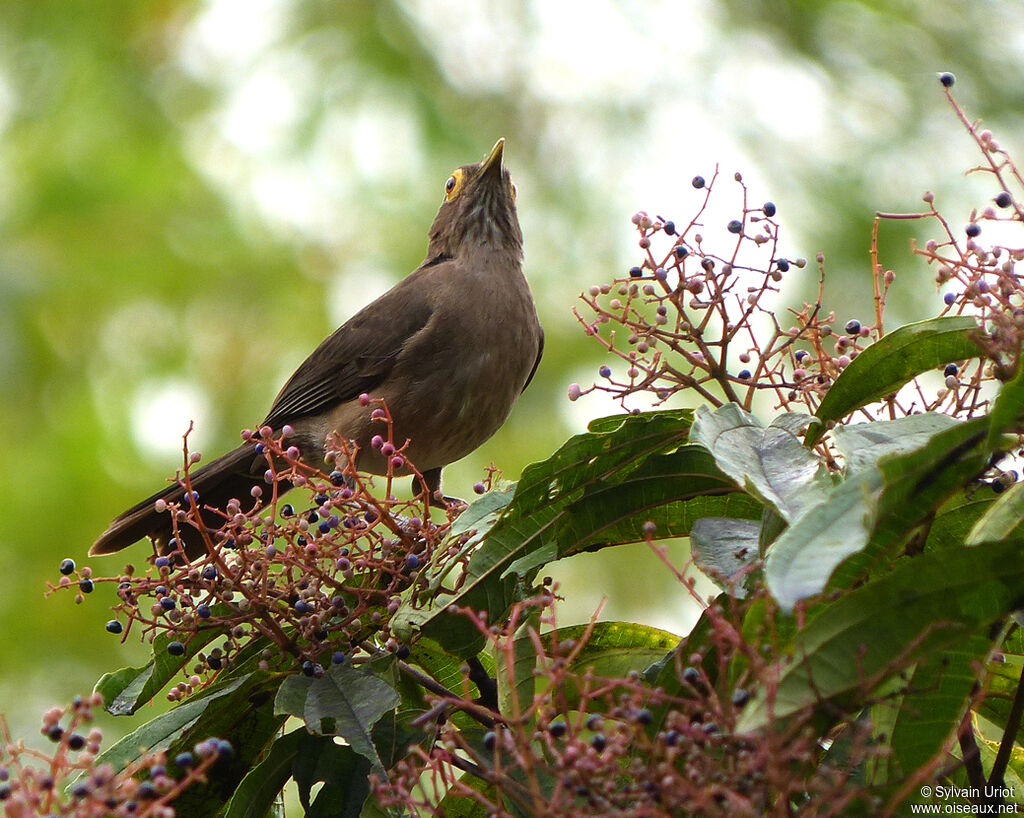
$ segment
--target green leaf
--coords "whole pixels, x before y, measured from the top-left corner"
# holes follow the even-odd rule
[[[929,526],[925,549],[930,550],[942,548],[961,547],[965,544],[970,531],[993,502],[993,496],[986,496],[988,492],[961,492],[957,493],[942,505]]]
[[[306,732],[303,727],[275,740],[264,758],[244,777],[228,803],[223,818],[263,818],[270,809],[286,783],[292,776],[292,768],[298,751],[300,738]]]
[[[1007,431],[1011,430],[1018,431],[1024,415],[1024,365],[1018,364],[1018,370],[1011,380],[1003,384],[992,405],[989,416],[991,422],[987,444],[991,450],[998,450],[1001,436]]]
[[[860,472],[876,465],[880,458],[887,455],[908,453],[925,445],[929,439],[939,432],[957,424],[957,420],[941,413],[929,412],[881,422],[871,422],[836,426],[832,432],[832,439],[843,457],[845,464],[844,471],[847,475]]]
[[[743,580],[759,557],[759,540],[761,525],[752,521],[717,517],[706,517],[696,521],[690,532],[691,547],[695,564],[721,589],[742,599],[746,594]]]
[[[645,672],[654,664],[664,659],[667,651],[673,650],[680,642],[680,637],[664,630],[641,624],[611,621],[594,623],[586,642],[567,667],[570,674],[582,675],[589,671],[596,677],[611,678],[625,678],[632,672]],[[556,629],[543,635],[544,650],[550,655],[556,644],[571,641],[578,644],[587,636],[588,625],[578,625]],[[571,710],[580,705],[580,692],[572,683],[566,683],[563,693],[566,706]]]
[[[879,783],[900,782],[922,767],[942,749],[959,723],[978,678],[976,667],[991,649],[991,643],[985,635],[977,634],[965,639],[962,644],[924,658],[902,679],[897,677],[892,680],[894,690],[872,708],[872,719],[886,724],[887,738],[890,753],[876,759],[878,767],[875,780]]]
[[[983,438],[988,419],[980,418],[953,426],[932,436],[924,447],[906,454],[885,456],[877,466],[854,473],[831,492],[827,502],[815,508],[780,535],[767,554],[765,572],[768,587],[783,608],[790,609],[795,602],[823,590],[838,566],[853,555],[858,557],[843,564],[843,573],[833,576],[833,584],[845,588],[914,533],[914,528],[938,509],[958,489],[985,467],[986,453],[977,449]],[[878,421],[871,425],[885,428],[891,421]]]
[[[974,545],[981,542],[1006,538],[1018,532],[1024,522],[1024,483],[1019,482],[1012,485],[991,503],[969,532],[966,542],[967,545]]]
[[[103,697],[105,709],[115,716],[130,715],[143,705],[151,701],[170,681],[181,673],[183,667],[191,663],[193,657],[207,644],[225,633],[226,627],[200,629],[187,643],[185,654],[173,657],[167,650],[167,646],[172,640],[164,633],[159,633],[153,641],[152,657],[148,663],[140,667],[126,667],[102,676],[95,686],[95,690]]]
[[[753,416],[733,402],[712,411],[704,406],[698,408],[690,437],[691,442],[704,446],[711,452],[717,466],[743,489],[774,509],[788,522],[792,522],[824,499],[832,485],[821,459],[798,440],[792,428],[802,428],[808,416],[798,415],[795,424],[784,419],[766,428]]]
[[[304,810],[305,818],[359,818],[369,791],[370,762],[351,747],[336,744],[330,737],[309,734],[304,730],[299,730],[298,748],[293,766],[293,774],[299,789],[300,802]],[[324,782],[320,791],[312,798],[312,788],[319,782]]]
[[[296,716],[304,720],[309,731],[320,734],[338,735],[344,738],[354,750],[368,759],[380,771],[384,771],[371,735],[373,725],[386,713],[400,705],[400,698],[393,688],[375,675],[358,670],[347,664],[332,665],[319,680],[299,675],[290,675],[279,688],[274,705],[275,714]]]
[[[585,496],[587,490],[614,482],[621,482],[653,455],[677,449],[686,439],[689,428],[687,413],[656,412],[621,418],[602,427],[605,431],[574,436],[549,459],[526,467],[507,512],[487,534],[484,544],[473,554],[459,592],[421,601],[418,589],[411,589],[392,621],[392,630],[407,642],[417,630],[436,640],[446,649],[463,657],[475,655],[483,645],[483,637],[469,621],[448,611],[451,605],[467,606],[475,610],[486,610],[494,617],[500,617],[511,603],[517,579],[506,571],[517,559],[546,548],[544,559],[558,554],[556,535],[566,507]]]
[[[613,478],[599,485],[588,487],[582,497],[565,505],[549,526],[522,544],[525,554],[509,565],[502,576],[514,574],[524,576],[550,562],[578,553],[643,540],[645,523],[653,523],[657,537],[664,538],[688,536],[694,523],[707,516],[758,517],[763,509],[756,501],[736,490],[732,482],[718,470],[710,454],[701,446],[683,446],[673,453],[653,456],[620,481]],[[485,548],[501,537],[500,530],[488,536]]]
[[[796,635],[791,652],[793,658],[780,664],[778,685],[773,701],[768,701],[763,690],[746,706],[737,729],[744,732],[765,726],[774,718],[784,718],[822,701],[863,689],[870,679],[876,685],[896,671],[934,653],[964,644],[964,640],[1015,608],[1024,593],[1024,562],[1019,558],[1024,541],[1011,540],[967,548],[928,553],[900,563],[889,573],[854,590],[834,603],[822,604],[803,630]]]
[[[535,694],[536,680],[534,672],[537,664],[537,654],[531,631],[535,635],[540,633],[540,613],[534,605],[523,611],[524,615],[512,637],[511,654],[492,646],[498,694],[499,713],[519,723],[533,703]]]
[[[205,818],[220,811],[283,721],[271,713],[272,693],[280,679],[261,671],[226,681],[201,692],[138,728],[113,745],[96,759],[96,765],[109,764],[119,772],[145,752],[166,751],[169,756],[192,748],[195,743],[214,736],[230,741],[234,749],[233,758],[218,762],[215,773],[206,783],[193,785],[174,801],[179,815],[187,815],[191,818]]]
[[[809,446],[817,442],[825,432],[827,422],[843,418],[862,407],[890,395],[918,375],[938,368],[948,363],[976,357],[981,353],[971,337],[979,329],[975,319],[965,316],[946,316],[905,325],[886,335],[860,353],[842,372],[824,396],[815,414],[824,423],[809,430],[805,442]]]
[[[791,609],[796,602],[823,590],[834,570],[844,559],[861,550],[867,545],[876,522],[876,506],[884,485],[882,474],[877,468],[851,476],[830,493],[827,501],[810,512],[782,533],[768,551],[765,562],[765,578],[770,591],[785,611]]]

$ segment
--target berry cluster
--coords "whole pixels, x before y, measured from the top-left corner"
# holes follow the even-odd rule
[[[948,100],[985,156],[985,163],[970,172],[990,174],[995,192],[989,204],[971,213],[963,231],[954,230],[935,207],[933,193],[926,194],[927,212],[908,214],[878,213],[872,240],[874,314],[869,322],[853,316],[840,323],[823,306],[824,256],[818,254],[819,290],[816,302],[787,310],[787,318],[775,308],[781,285],[793,268],[805,267],[804,259],[791,260],[781,255],[774,203],[754,204],[739,173],[733,177],[741,192],[737,217],[718,226],[704,222],[719,176],[718,170],[708,179],[695,176],[692,186],[703,194],[695,215],[684,225],[639,211],[632,220],[639,234],[640,263],[609,283],[591,286],[581,297],[589,314],[575,312],[580,324],[618,361],[601,365],[591,386],[569,385],[570,401],[595,390],[613,395],[626,411],[640,411],[631,399],[642,392],[655,407],[683,391],[693,391],[690,399],[716,406],[732,401],[750,410],[759,394],[773,394],[773,409],[814,411],[836,378],[866,347],[883,336],[886,297],[897,276],[878,260],[879,225],[891,219],[932,219],[940,226],[942,236],[914,249],[935,267],[941,297],[938,314],[970,315],[978,320],[980,357],[946,367],[939,381],[922,376],[879,405],[887,418],[934,410],[965,419],[985,412],[997,381],[1006,381],[1016,370],[1024,329],[1024,292],[1018,265],[1024,258],[1024,241],[1007,242],[1008,229],[1024,225],[1024,181],[1009,155],[988,131],[969,121],[951,96],[952,74],[940,77]],[[983,226],[998,225],[991,242],[983,242]]]
[[[77,588],[78,601],[99,582],[115,582],[120,601],[106,630],[126,638],[133,629],[175,658],[179,656],[184,678],[167,696],[178,701],[211,682],[218,673],[244,658],[264,670],[294,670],[319,678],[329,663],[360,662],[379,651],[408,652],[389,632],[389,617],[398,609],[400,593],[418,582],[424,561],[462,563],[467,557],[457,537],[439,548],[460,508],[450,507],[442,522],[432,522],[426,497],[398,501],[391,490],[395,471],[412,468],[393,439],[390,416],[383,404],[370,409],[382,428],[371,444],[389,456],[390,471],[383,479],[383,491],[375,491],[373,479],[349,466],[356,454],[349,441],[337,440],[327,458],[336,468],[326,473],[300,461],[298,449],[288,443],[289,427],[276,435],[268,428],[242,434],[267,458],[266,489],[256,485],[250,498],[229,501],[226,509],[208,509],[193,491],[181,504],[158,503],[161,510],[173,516],[176,533],[184,526],[199,527],[208,541],[208,555],[190,563],[181,559],[174,542],[143,571],[129,564],[118,577],[97,578],[68,559],[60,564],[62,576],[52,590]],[[198,459],[186,454],[182,484],[190,491],[188,470]],[[284,483],[295,487],[286,504],[279,496]],[[213,512],[222,524],[216,529],[202,521]]]
[[[191,784],[205,781],[209,770],[221,759],[231,757],[233,749],[230,743],[215,738],[200,742],[191,753],[179,754],[170,771],[163,753],[146,754],[119,771],[98,759],[103,732],[90,726],[93,708],[102,705],[101,697],[95,694],[88,698],[77,697],[69,708],[50,708],[43,716],[40,732],[57,746],[51,755],[28,748],[21,742],[13,742],[4,720],[0,717],[0,805],[4,814],[13,818],[31,818],[35,816],[74,816],[78,818],[128,817],[137,818],[173,818],[175,812],[170,803]]]
[[[525,622],[538,668],[534,698],[518,702],[484,731],[460,729],[456,718],[442,723],[433,746],[412,746],[411,755],[399,763],[388,780],[376,779],[375,793],[383,806],[400,806],[412,812],[435,810],[437,793],[471,799],[489,815],[653,815],[760,816],[772,805],[802,799],[801,815],[835,816],[845,814],[855,804],[869,809],[878,805],[851,777],[851,771],[873,754],[868,732],[847,735],[855,762],[836,766],[821,759],[811,713],[773,729],[741,736],[734,732],[736,721],[755,688],[776,683],[775,668],[741,632],[744,615],[755,599],[706,604],[703,626],[677,646],[660,665],[619,675],[603,675],[593,670],[594,654],[587,646],[603,637],[595,621],[585,628],[558,629],[555,619],[555,590],[549,586],[538,596],[516,606],[502,626],[492,626],[466,611],[489,640],[494,655],[511,670],[521,661],[522,648],[517,646]],[[771,605],[762,594],[755,604]]]

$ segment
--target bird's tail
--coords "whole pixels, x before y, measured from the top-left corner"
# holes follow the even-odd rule
[[[266,464],[264,459],[256,455],[253,444],[246,443],[189,474],[191,489],[198,494],[197,505],[202,509],[201,516],[207,527],[214,531],[223,525],[224,517],[205,509],[207,507],[223,510],[230,499],[235,498],[244,501],[249,498],[252,487],[262,483]],[[185,500],[185,487],[175,483],[135,505],[118,516],[92,546],[88,554],[92,556],[114,553],[147,536],[152,538],[163,550],[174,535],[172,514],[166,511],[158,512],[155,508],[156,501],[162,499],[169,504],[180,503],[184,509],[189,507]],[[193,560],[205,554],[207,549],[201,532],[190,521],[178,520],[178,538],[188,559]]]

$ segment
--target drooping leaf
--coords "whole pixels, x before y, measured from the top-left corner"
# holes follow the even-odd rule
[[[1024,595],[1024,560],[1020,559],[1024,541],[1008,540],[971,548],[930,552],[898,564],[891,572],[852,591],[834,603],[823,604],[794,639],[791,659],[780,664],[778,688],[770,704],[761,690],[741,714],[738,730],[747,731],[767,725],[772,712],[775,718],[785,718],[819,702],[876,685],[895,672],[941,650],[964,645],[964,641],[1013,609]]]
[[[857,473],[876,465],[880,458],[887,455],[908,453],[925,445],[929,439],[939,432],[959,422],[945,414],[931,412],[880,422],[870,422],[836,426],[832,433],[834,443],[844,458],[846,474]]]
[[[295,674],[288,677],[279,688],[274,705],[275,714],[296,716],[303,719],[311,733],[342,736],[355,751],[367,758],[378,770],[384,770],[372,739],[372,728],[380,717],[400,704],[400,698],[392,687],[375,675],[357,670],[347,664],[333,664],[319,680]]]
[[[827,502],[817,506],[780,535],[767,553],[765,575],[770,590],[784,608],[789,608],[799,600],[823,590],[842,562],[842,573],[833,578],[833,584],[844,588],[864,574],[874,562],[889,554],[913,534],[915,526],[935,512],[952,495],[985,466],[986,454],[980,447],[987,423],[985,417],[957,424],[932,436],[922,448],[903,454],[886,456],[875,466],[853,474],[831,492]],[[884,426],[888,421],[878,421],[874,425]]]
[[[834,570],[844,559],[861,550],[867,545],[876,523],[877,503],[884,486],[883,477],[879,470],[873,469],[851,476],[831,492],[827,501],[803,517],[781,534],[769,550],[765,562],[765,576],[769,590],[783,608],[788,610],[798,601],[823,590]]]
[[[690,440],[707,448],[713,455],[716,465],[746,491],[776,510],[790,524],[808,510],[824,500],[831,486],[827,471],[820,458],[801,443],[785,421],[765,427],[752,415],[731,402],[715,410],[702,406],[696,412]],[[798,415],[800,429],[806,416]]]
[[[758,550],[761,525],[752,521],[732,518],[706,517],[696,521],[690,532],[691,546],[695,564],[722,589],[743,599],[746,592],[742,581],[758,558]]]
[[[947,316],[904,325],[875,342],[850,362],[825,394],[815,414],[824,423],[809,430],[806,439],[807,446],[816,443],[825,432],[827,422],[845,417],[858,409],[891,394],[918,375],[938,368],[948,363],[976,357],[981,353],[971,337],[977,330],[977,321],[967,316]]]
[[[298,785],[300,799],[306,818],[359,818],[369,791],[368,777],[371,771],[371,762],[349,746],[338,745],[328,736],[311,735],[302,729],[293,768],[293,775]],[[312,791],[317,782],[324,782],[318,793],[314,795]]]

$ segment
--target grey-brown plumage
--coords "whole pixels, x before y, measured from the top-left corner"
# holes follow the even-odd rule
[[[370,421],[371,409],[358,403],[360,393],[384,399],[393,418],[395,442],[411,441],[406,455],[424,475],[432,493],[439,487],[441,468],[476,449],[497,431],[532,378],[543,352],[543,333],[522,267],[522,238],[515,209],[515,189],[502,162],[504,140],[499,140],[484,161],[457,169],[445,183],[445,198],[431,228],[425,261],[403,281],[355,315],[328,338],[300,365],[276,398],[264,423],[277,431],[287,424],[296,430],[287,442],[299,446],[306,463],[322,464],[328,434],[335,432],[359,445],[357,468],[383,474],[387,462],[369,443],[382,427]],[[248,442],[189,475],[202,507],[223,508],[232,497],[245,501],[254,485],[262,484],[267,462]],[[113,553],[147,536],[164,545],[172,537],[171,514],[154,510],[155,501],[180,502],[185,492],[174,484],[119,515],[89,550],[91,555]],[[182,521],[178,534],[190,560],[206,552],[200,532]],[[221,518],[209,512],[203,516],[215,530]]]

